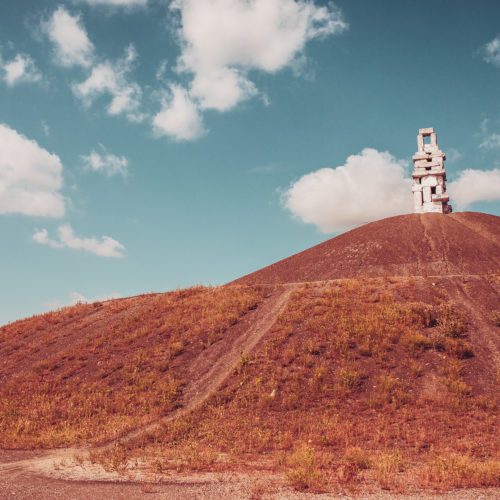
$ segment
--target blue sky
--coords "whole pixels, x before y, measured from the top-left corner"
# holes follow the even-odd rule
[[[166,290],[198,284],[221,284],[316,243],[334,234],[374,219],[407,211],[412,196],[407,188],[418,128],[432,126],[437,130],[439,143],[448,156],[447,166],[451,201],[455,208],[500,214],[500,3],[493,1],[339,0],[332,2],[288,0],[80,0],[2,0],[0,14],[0,324],[79,300]],[[364,201],[374,186],[378,193],[371,208]],[[392,173],[390,182],[382,181],[381,171]]]

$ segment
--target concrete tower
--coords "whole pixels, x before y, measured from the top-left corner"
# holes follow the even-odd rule
[[[414,169],[413,174],[413,184],[412,189],[414,200],[414,213],[421,213],[434,212],[437,213],[450,213],[453,208],[448,204],[449,196],[446,192],[446,175],[444,163],[446,159],[446,155],[439,148],[437,142],[437,136],[433,128],[424,128],[419,130],[419,133],[417,137],[418,149],[417,153],[413,156]]]

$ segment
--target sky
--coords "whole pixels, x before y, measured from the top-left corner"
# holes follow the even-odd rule
[[[500,215],[500,5],[497,0],[378,0],[313,0],[2,0],[0,7],[0,324],[69,304],[204,284],[219,285],[357,226],[384,217],[411,212],[411,161],[419,128],[435,127],[441,149],[447,154],[448,187],[454,211],[471,210]]]

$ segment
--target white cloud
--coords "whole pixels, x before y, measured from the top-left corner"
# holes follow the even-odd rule
[[[178,99],[190,103],[189,108],[204,110],[212,109],[222,112],[229,110],[260,93],[248,74],[252,71],[274,73],[287,67],[297,69],[297,61],[305,61],[304,50],[308,41],[339,33],[348,27],[338,10],[331,3],[327,6],[316,6],[311,0],[173,0],[169,9],[178,15],[178,39],[181,46],[181,54],[177,62],[177,72],[192,75],[191,81],[183,93],[177,92]],[[184,134],[186,140],[197,138],[201,134]],[[165,133],[177,138],[176,134]],[[191,111],[191,116],[199,114]]]
[[[61,192],[63,181],[62,173],[63,167],[59,157],[50,153],[38,145],[36,141],[30,140],[5,124],[0,124],[0,214],[15,213],[34,216],[55,217],[62,217],[65,212],[65,202]]]
[[[94,100],[103,95],[108,95],[111,99],[106,110],[109,115],[118,115],[123,114],[131,121],[137,122],[142,121],[145,117],[139,111],[142,94],[141,88],[136,83],[128,81],[128,74],[131,70],[133,64],[137,57],[137,54],[132,44],[126,50],[125,57],[114,63],[107,61],[96,65],[92,70],[88,78],[80,84],[73,85],[73,91],[75,95],[81,99],[86,105],[90,105]]]
[[[22,83],[34,83],[41,80],[41,74],[37,68],[32,58],[26,54],[18,54],[10,61],[2,64],[4,74],[3,79],[8,86],[13,86]]]
[[[85,169],[95,172],[99,172],[103,173],[109,177],[119,174],[123,176],[127,176],[129,162],[127,158],[123,156],[118,156],[113,154],[107,153],[106,149],[101,144],[102,153],[92,150],[89,155],[84,155],[81,157]]]
[[[111,257],[118,258],[124,256],[125,247],[119,242],[108,236],[104,236],[100,238],[91,237],[89,238],[82,238],[75,235],[72,227],[68,223],[58,227],[58,235],[57,239],[51,239],[46,229],[37,230],[33,235],[33,240],[37,243],[59,249],[66,248],[85,251],[103,257]]]
[[[413,212],[411,189],[411,181],[405,177],[406,162],[397,159],[388,152],[381,152],[367,147],[360,154],[349,156],[344,165],[334,168],[323,168],[302,177],[291,185],[283,196],[284,206],[295,216],[304,222],[316,225],[323,232],[328,233],[347,229],[368,222],[389,216]]]
[[[488,63],[492,64],[496,66],[500,66],[500,36],[498,36],[486,44],[482,48],[482,53],[484,61]]]
[[[459,210],[463,210],[473,203],[481,201],[496,201],[500,200],[500,169],[485,170],[473,169],[467,169],[460,172],[457,180],[453,181],[448,184],[448,189],[450,196],[452,205]]]
[[[209,71],[197,73],[191,83],[190,95],[198,100],[200,109],[214,109],[222,112],[230,110],[239,103],[252,97],[258,94],[256,86],[238,70],[231,68],[224,67],[214,69]]]
[[[183,88],[173,84],[170,89],[171,93],[170,98],[163,102],[162,110],[154,117],[153,122],[154,130],[157,135],[165,135],[171,137],[175,140],[180,141],[192,140],[201,137],[205,132],[201,116],[195,104]]]
[[[91,66],[93,57],[94,47],[88,36],[79,16],[73,16],[63,7],[61,6],[56,9],[51,17],[47,22],[42,25],[54,47],[54,55],[56,63],[64,67],[81,66],[86,68]]]
[[[500,134],[495,133],[491,133],[491,134],[485,137],[481,143],[480,142],[479,148],[484,149],[496,149],[500,148]]]
[[[80,0],[80,1],[92,6],[100,6],[123,7],[128,8],[133,7],[142,7],[147,5],[148,0]]]
[[[90,40],[79,16],[73,16],[63,7],[59,7],[53,14],[50,20],[44,24],[44,28],[55,47],[55,59],[58,64],[68,67],[78,65],[90,70],[87,77],[83,82],[73,84],[72,88],[74,95],[82,100],[85,105],[89,106],[97,99],[102,96],[110,96],[110,101],[107,107],[107,113],[112,116],[119,115],[124,115],[128,120],[136,123],[144,121],[147,116],[139,111],[142,97],[142,90],[137,83],[129,81],[128,76],[137,58],[137,52],[132,44],[126,48],[124,57],[115,62],[99,60],[94,54],[94,46]],[[113,2],[114,5],[132,5],[133,2]]]

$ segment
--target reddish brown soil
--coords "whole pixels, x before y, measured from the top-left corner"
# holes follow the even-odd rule
[[[480,213],[466,212],[447,215],[437,214],[416,214],[393,217],[374,222],[333,238],[307,250],[287,258],[239,279],[234,282],[242,284],[303,282],[362,276],[371,277],[392,275],[407,276],[455,275],[492,273],[500,271],[500,217]]]
[[[227,286],[148,295],[74,307],[17,322],[0,328],[0,440],[5,448],[28,449],[78,445],[82,452],[97,444],[102,453],[123,447],[134,456],[138,447],[182,458],[183,450],[203,448],[242,457],[253,446],[255,454],[293,453],[299,440],[328,456],[328,467],[341,469],[344,451],[362,444],[372,456],[389,447],[402,447],[409,467],[418,466],[431,450],[444,454],[467,454],[477,462],[497,456],[494,436],[497,408],[494,403],[500,371],[500,342],[495,310],[500,314],[500,217],[477,213],[402,215],[363,226],[244,277]],[[56,482],[53,477],[77,479],[54,469],[54,462],[75,453],[69,448],[35,453],[26,460],[15,452],[0,451],[0,489],[12,497],[51,498],[123,498],[139,498],[153,487],[70,483]],[[214,480],[208,491],[196,486],[207,470],[201,457],[191,484],[182,486],[182,477],[172,478],[172,485],[157,485],[158,498],[211,497],[259,498],[250,464],[236,479]],[[444,303],[454,308],[452,320],[465,316],[468,330],[464,338],[447,338],[448,347],[438,350],[434,325],[414,328],[408,319],[416,306],[425,317],[425,306],[439,311]],[[386,402],[375,387],[380,379],[397,385]],[[116,480],[90,467],[84,473],[74,464],[84,479]],[[337,420],[334,439],[327,427],[334,415]],[[263,481],[273,480],[277,470],[262,474]],[[345,350],[334,343],[345,334]],[[473,356],[461,356],[470,343]],[[492,485],[491,479],[469,484]],[[289,489],[281,498],[296,498]],[[452,394],[445,381],[455,384]],[[470,491],[471,499],[483,494]],[[392,324],[397,315],[402,324]],[[326,449],[325,436],[332,438]]]

